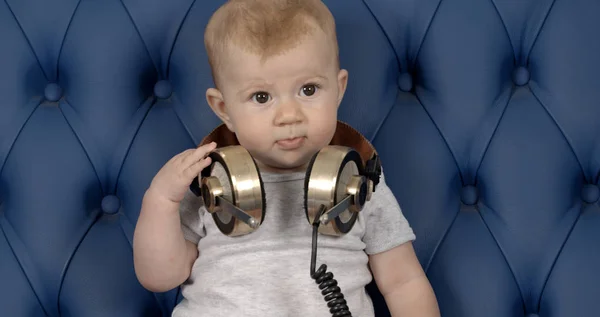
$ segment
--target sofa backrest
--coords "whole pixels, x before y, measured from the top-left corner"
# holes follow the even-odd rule
[[[350,73],[348,91],[339,111],[340,117],[371,139],[381,155],[387,180],[416,233],[415,248],[433,286],[444,317],[565,316],[596,316],[600,310],[599,192],[600,148],[597,136],[600,118],[600,19],[600,1],[586,0],[556,1],[389,0],[327,0],[327,4],[337,19],[341,63]],[[209,16],[224,1],[163,0],[131,1],[9,0],[0,3],[0,316],[168,316],[180,298],[179,289],[155,295],[141,287],[132,268],[132,237],[143,194],[156,171],[174,154],[194,146],[220,122],[206,104],[205,91],[212,83],[203,43],[203,30]],[[382,299],[373,284],[369,285],[379,317],[389,315]]]

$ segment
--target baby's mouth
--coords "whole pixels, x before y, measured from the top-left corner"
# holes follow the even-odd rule
[[[304,142],[305,138],[306,137],[291,137],[293,138],[288,138],[279,140],[276,142],[282,149],[289,150],[297,149],[297,148],[301,147]]]

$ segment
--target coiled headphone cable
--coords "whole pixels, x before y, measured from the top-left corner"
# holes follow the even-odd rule
[[[315,272],[316,262],[318,229],[320,222],[320,217],[325,211],[325,206],[322,204],[313,223],[312,248],[310,274],[317,284],[326,302],[333,317],[345,317],[352,316],[347,305],[347,303],[337,282],[334,278],[333,273],[327,271],[327,264],[322,264]]]

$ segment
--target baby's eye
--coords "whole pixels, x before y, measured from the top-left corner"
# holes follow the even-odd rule
[[[269,101],[270,100],[270,96],[268,93],[264,92],[258,92],[253,94],[253,101],[257,102],[258,103],[265,103]]]
[[[318,86],[314,84],[309,84],[304,86],[303,85],[301,92],[304,96],[311,96],[315,94],[318,88]]]

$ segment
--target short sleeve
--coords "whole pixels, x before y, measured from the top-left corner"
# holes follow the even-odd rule
[[[370,255],[384,252],[407,242],[415,240],[415,235],[407,220],[404,216],[398,202],[390,188],[386,184],[384,176],[382,172],[380,181],[370,199],[365,206],[365,233],[363,237],[363,241],[366,245],[365,252]]]
[[[203,220],[203,215],[205,211],[204,205],[202,199],[191,192],[191,190],[188,190],[185,195],[183,200],[180,203],[179,210],[181,222],[181,228],[185,239],[198,245],[199,240],[206,235]]]

